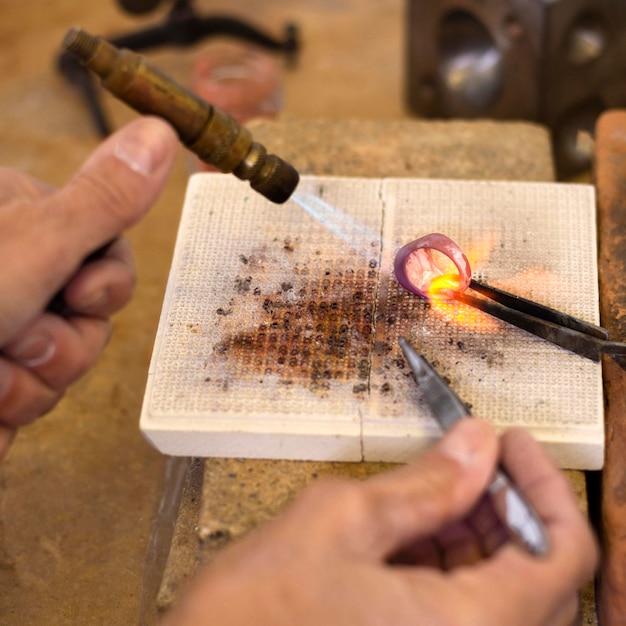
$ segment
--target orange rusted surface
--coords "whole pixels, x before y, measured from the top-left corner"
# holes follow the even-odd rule
[[[602,323],[609,331],[613,340],[626,340],[626,110],[606,112],[599,120],[596,131],[596,181],[598,197],[600,303]],[[626,624],[626,369],[611,359],[605,359],[604,370],[606,414],[606,447],[601,499],[603,556],[597,602],[601,626],[613,626]]]

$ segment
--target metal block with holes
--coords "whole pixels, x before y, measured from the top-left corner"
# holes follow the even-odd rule
[[[597,118],[604,109],[626,105],[626,3],[622,0],[409,0],[407,26],[407,65],[406,86],[408,106],[415,112],[426,117],[524,119],[543,123],[552,130],[554,152],[559,176],[566,177],[584,170],[590,163],[591,147],[578,141],[580,130],[592,133]]]

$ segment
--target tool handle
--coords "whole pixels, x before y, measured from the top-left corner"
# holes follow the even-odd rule
[[[498,516],[510,533],[513,541],[527,550],[533,555],[542,556],[548,552],[548,541],[544,525],[535,511],[522,495],[514,484],[512,480],[503,468],[499,467],[496,472],[495,476],[488,489],[493,505]]]

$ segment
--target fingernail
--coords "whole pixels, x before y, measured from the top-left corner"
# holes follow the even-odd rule
[[[474,464],[476,460],[480,455],[485,440],[482,428],[477,424],[478,420],[468,420],[463,421],[458,424],[448,433],[443,438],[439,444],[439,450],[448,457],[452,458],[460,464],[468,467]]]
[[[76,303],[76,308],[83,312],[88,312],[92,310],[100,310],[106,303],[108,299],[108,291],[104,289],[103,290],[97,291],[77,302]]]
[[[24,337],[13,342],[4,347],[4,351],[7,355],[18,361],[23,365],[29,367],[33,367],[41,365],[49,361],[55,353],[56,347],[49,334],[43,333],[38,333],[28,334]]]
[[[114,151],[116,157],[134,171],[144,176],[149,176],[159,168],[168,155],[171,148],[171,131],[163,122],[152,119],[143,119],[130,126],[122,132]]]

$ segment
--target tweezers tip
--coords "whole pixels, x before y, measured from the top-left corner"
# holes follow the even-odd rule
[[[414,351],[411,346],[407,340],[404,336],[399,336],[398,338],[398,342],[405,356],[408,358],[409,354],[413,353]]]
[[[409,366],[418,380],[419,383],[419,377],[426,375],[430,366],[426,360],[417,352],[403,336],[399,336],[398,341]]]

